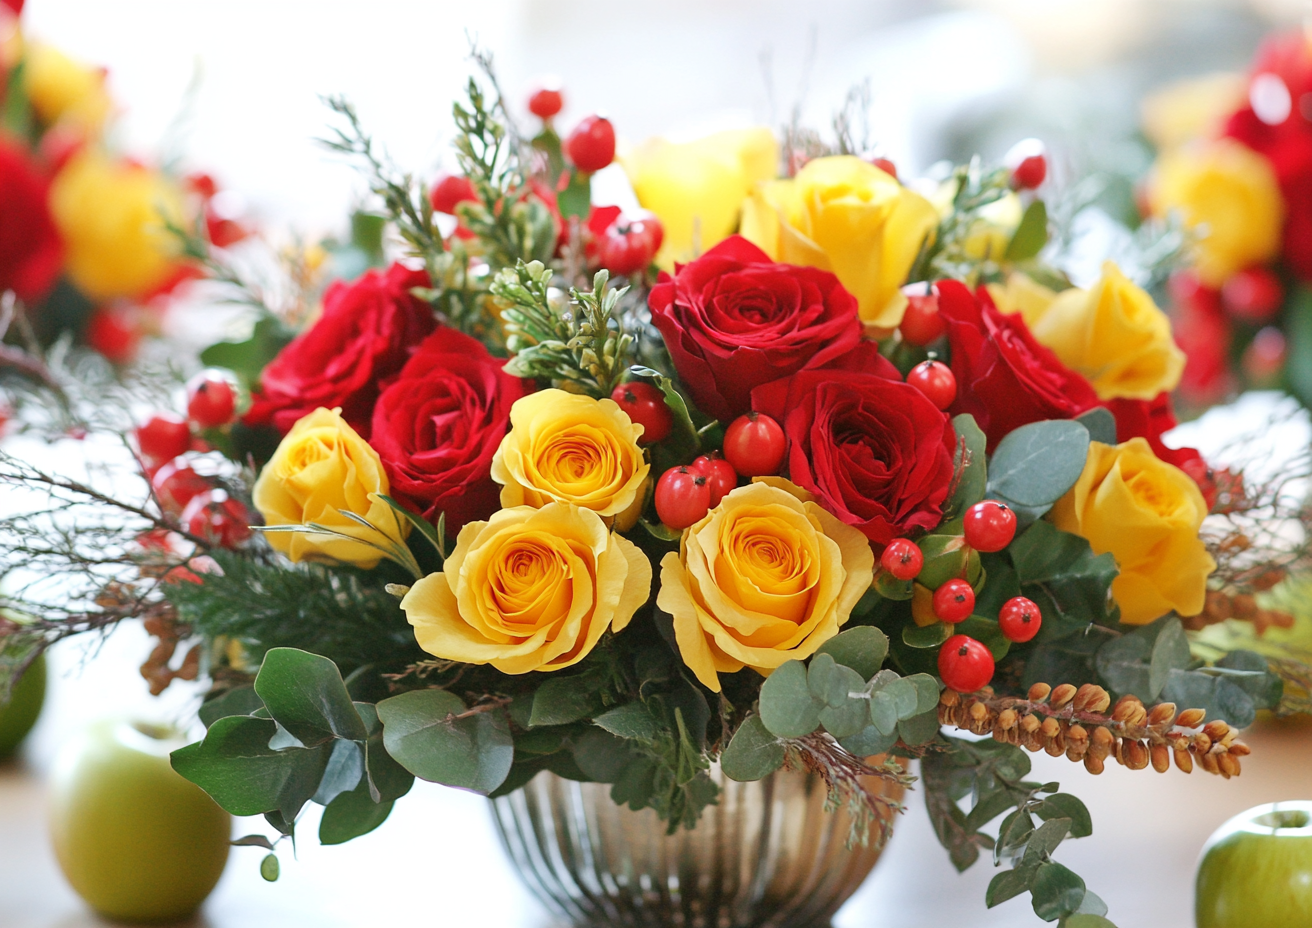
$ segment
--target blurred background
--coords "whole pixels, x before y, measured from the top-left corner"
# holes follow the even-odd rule
[[[450,104],[471,72],[471,42],[492,52],[506,93],[521,115],[532,83],[553,74],[565,88],[564,128],[593,111],[610,116],[625,144],[658,134],[677,139],[731,126],[801,122],[825,128],[853,86],[869,88],[869,140],[908,177],[976,152],[995,161],[1018,139],[1035,135],[1050,144],[1059,178],[1103,169],[1123,178],[1143,173],[1152,156],[1139,131],[1140,101],[1148,91],[1179,78],[1245,69],[1263,35],[1312,13],[1312,3],[1290,0],[669,0],[658,3],[597,0],[371,0],[225,0],[27,0],[27,33],[108,70],[110,91],[122,110],[116,142],[146,158],[152,152],[214,175],[236,208],[273,236],[343,235],[350,210],[367,202],[362,179],[316,143],[329,120],[320,95],[344,93],[400,165],[426,178],[452,166]],[[482,799],[420,784],[385,828],[339,849],[304,841],[277,885],[260,882],[256,849],[237,849],[202,924],[213,926],[368,926],[413,917],[418,899],[441,901],[441,925],[545,926],[546,920],[499,857]],[[1111,906],[1119,925],[1188,926],[1194,858],[1205,837],[1230,814],[1280,797],[1298,771],[1280,759],[1279,739],[1309,736],[1271,732],[1274,753],[1255,754],[1239,789],[1218,780],[1155,779],[1116,768],[1094,782],[1079,777],[1099,832],[1063,851]],[[0,928],[69,928],[97,924],[60,880],[45,839],[40,778],[67,734],[93,716],[126,712],[164,721],[188,718],[199,691],[179,684],[155,700],[136,671],[150,646],[144,632],[126,627],[102,643],[93,663],[83,642],[66,643],[52,654],[50,704],[17,765],[0,766]],[[986,913],[981,902],[991,868],[978,866],[946,898],[937,888],[952,868],[935,843],[917,793],[884,865],[838,919],[838,926],[936,925],[946,918],[976,926],[1039,924],[1022,900]],[[1132,189],[1127,182],[1107,190],[1107,210],[1132,209]],[[1035,775],[1072,778],[1069,765],[1040,756]],[[431,837],[455,831],[469,836],[458,850]],[[173,327],[192,324],[176,312]]]

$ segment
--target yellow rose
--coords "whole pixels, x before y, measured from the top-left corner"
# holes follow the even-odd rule
[[[99,135],[112,107],[112,102],[105,88],[104,70],[90,68],[72,59],[59,50],[43,43],[33,43],[27,47],[24,57],[23,86],[38,117],[48,125],[59,121],[72,126],[91,136]]]
[[[767,127],[725,131],[688,143],[678,144],[653,138],[621,158],[640,205],[658,215],[664,229],[664,240],[655,262],[665,270],[672,270],[675,262],[688,262],[732,234],[737,229],[742,202],[756,182],[773,178],[777,173],[778,148],[773,133]]]
[[[164,226],[163,217],[184,226],[181,192],[160,173],[124,162],[113,162],[99,152],[88,151],[74,157],[53,181],[50,197],[51,212],[66,247],[66,270],[76,286],[93,301],[139,297],[164,284],[176,270],[178,245]]]
[[[963,245],[963,250],[967,257],[977,261],[990,260],[994,262],[1001,261],[1023,217],[1024,210],[1019,196],[1013,191],[979,210],[979,216],[972,224]]]
[[[265,535],[272,546],[295,561],[329,559],[369,568],[375,566],[383,555],[378,546],[390,548],[400,544],[410,528],[379,495],[390,493],[389,482],[378,454],[341,418],[340,411],[320,408],[297,421],[262,470],[253,490],[253,501],[268,526],[315,523],[361,540],[353,541],[330,536],[273,531]],[[342,514],[349,512],[364,518],[379,531],[372,531]]]
[[[852,155],[818,158],[807,163],[794,178],[758,184],[743,208],[742,234],[778,261],[830,270],[857,299],[862,320],[874,327],[892,329],[900,323],[907,301],[900,289],[922,247],[937,229],[938,215],[930,202],[872,164]]]
[[[553,502],[571,503],[610,517],[636,515],[628,512],[643,495],[650,467],[637,441],[643,431],[610,399],[599,400],[553,388],[525,396],[512,405],[510,417],[511,429],[502,442],[492,462],[491,477],[502,486],[500,501],[504,508],[526,505],[539,508]]]
[[[988,284],[986,288],[997,308],[1005,314],[1020,313],[1027,326],[1032,329],[1038,320],[1048,309],[1057,296],[1057,292],[1035,281],[1025,273],[1014,272],[1008,275],[1004,284],[994,283]]]
[[[719,673],[733,673],[747,666],[766,676],[788,659],[806,659],[838,631],[872,581],[874,558],[866,537],[812,502],[805,502],[779,484],[754,483],[731,491],[706,517],[683,532],[680,553],[667,553],[662,561],[658,607],[673,616],[675,636],[683,660],[703,684],[719,692]]]
[[[1198,245],[1197,270],[1202,283],[1218,288],[1234,273],[1254,265],[1268,263],[1279,254],[1284,206],[1272,165],[1262,156],[1236,141],[1223,139],[1162,154],[1156,165],[1149,189],[1149,201],[1153,213],[1161,217],[1178,210],[1185,224],[1204,233]]]
[[[416,582],[401,602],[421,648],[441,659],[490,665],[507,674],[560,670],[585,658],[608,628],[619,633],[650,596],[651,563],[636,545],[609,530],[592,510],[555,502],[539,509],[524,506],[500,510],[488,521],[469,523],[460,531],[455,548],[439,571]]]
[[[1045,310],[1029,323],[1036,340],[1052,349],[1062,363],[1088,377],[1101,400],[1121,398],[1149,400],[1178,386],[1185,362],[1185,355],[1173,340],[1169,318],[1156,306],[1149,294],[1125,277],[1113,261],[1103,265],[1103,276],[1090,291],[1074,288],[1058,293]]]
[[[1173,82],[1146,97],[1141,106],[1141,120],[1144,132],[1158,150],[1166,150],[1197,139],[1216,135],[1228,116],[1243,105],[1247,98],[1249,81],[1246,75],[1236,72],[1219,72]]]
[[[1194,481],[1177,468],[1156,458],[1145,439],[1135,438],[1116,447],[1092,442],[1084,471],[1072,489],[1052,509],[1052,520],[1058,528],[1086,538],[1095,554],[1112,552],[1120,572],[1112,584],[1112,593],[1121,610],[1121,621],[1128,624],[1146,624],[1173,610],[1186,617],[1198,614],[1204,606],[1207,578],[1217,565],[1198,536],[1208,506]]]

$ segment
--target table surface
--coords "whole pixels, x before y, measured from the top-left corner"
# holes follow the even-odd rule
[[[516,880],[497,843],[485,799],[419,782],[379,830],[345,845],[321,848],[314,840],[318,825],[307,820],[296,859],[282,852],[282,878],[267,884],[258,876],[259,848],[234,848],[225,875],[193,928],[369,928],[394,923],[466,928],[549,928],[552,920]],[[1059,781],[1086,800],[1094,819],[1094,836],[1062,845],[1057,857],[1085,877],[1121,928],[1189,928],[1192,924],[1192,879],[1197,856],[1206,837],[1230,816],[1262,802],[1312,798],[1312,723],[1271,722],[1257,725],[1244,736],[1253,749],[1240,778],[1228,782],[1205,774],[1134,772],[1112,765],[1104,775],[1091,778],[1080,766],[1041,754],[1033,756],[1035,778]],[[145,696],[131,668],[149,648],[143,632],[125,627],[102,646],[94,661],[84,663],[80,651],[67,646],[55,653],[48,709],[18,761],[0,766],[0,928],[88,928],[105,924],[89,913],[61,878],[45,832],[43,775],[60,743],[93,713],[128,712],[158,719],[187,712],[194,694],[180,689],[161,701]],[[945,924],[984,928],[1041,925],[1024,896],[987,911],[982,900],[994,870],[985,862],[958,876],[932,834],[920,792],[912,792],[887,853],[869,880],[835,919],[835,928],[937,928]],[[235,835],[259,830],[262,819],[236,821]]]

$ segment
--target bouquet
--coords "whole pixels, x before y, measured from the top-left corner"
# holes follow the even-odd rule
[[[158,330],[170,294],[184,281],[201,275],[199,267],[180,252],[168,226],[201,222],[211,243],[224,248],[243,238],[247,231],[225,212],[214,180],[205,174],[178,176],[170,166],[154,167],[114,150],[108,143],[115,106],[105,86],[106,72],[74,60],[55,46],[27,38],[20,29],[21,2],[5,2],[0,11],[0,195],[6,225],[0,236],[0,290],[11,293],[25,309],[17,325],[11,307],[0,322],[0,338],[47,347],[67,333],[119,365],[133,360],[143,335]]]
[[[562,99],[548,88],[529,101],[542,125],[532,137],[515,127],[487,59],[455,110],[457,172],[429,185],[393,167],[342,99],[332,149],[360,161],[402,253],[397,260],[326,288],[318,315],[297,327],[243,284],[237,297],[258,307],[249,338],[216,344],[202,356],[234,373],[206,375],[188,394],[189,424],[164,413],[134,427],[130,408],[108,429],[130,442],[146,481],[135,499],[4,457],[2,477],[52,500],[1,522],[0,571],[39,574],[6,590],[0,641],[12,670],[57,639],[140,617],[160,642],[142,670],[155,683],[206,676],[205,737],[173,755],[174,767],[235,815],[263,814],[281,841],[310,801],[325,806],[318,837],[334,844],[378,828],[417,777],[499,797],[543,772],[611,785],[613,802],[655,810],[672,831],[693,826],[718,794],[710,769],[751,781],[785,767],[818,773],[858,823],[852,840],[883,841],[895,809],[865,778],[905,782],[915,757],[937,834],[960,869],[987,851],[1003,869],[989,887],[989,905],[1028,891],[1043,919],[1107,925],[1103,902],[1052,855],[1062,839],[1090,834],[1090,815],[1076,796],[1027,779],[1026,750],[1066,756],[1096,775],[1109,763],[1237,776],[1247,749],[1235,732],[1282,699],[1280,668],[1248,650],[1194,657],[1190,624],[1215,604],[1272,622],[1253,597],[1305,563],[1301,504],[1284,486],[1211,471],[1196,452],[1164,443],[1184,359],[1152,298],[1110,264],[1096,288],[1076,291],[1046,257],[1045,155],[1025,148],[1004,167],[973,161],[936,182],[903,183],[837,120],[833,139],[802,127],[729,132],[684,145],[655,141],[616,158],[615,127],[591,116],[562,138],[552,125]],[[622,170],[642,207],[593,204],[596,174]]]

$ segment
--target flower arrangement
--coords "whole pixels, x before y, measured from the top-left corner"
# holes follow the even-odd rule
[[[1112,265],[1093,290],[1075,290],[1040,254],[1048,237],[1042,153],[993,169],[974,161],[931,188],[902,184],[888,161],[867,159],[842,127],[832,142],[790,126],[782,153],[768,130],[721,134],[687,146],[654,141],[621,157],[644,212],[592,204],[592,177],[616,158],[615,128],[597,116],[558,136],[559,92],[534,94],[537,135],[519,133],[482,58],[490,97],[475,79],[454,109],[459,172],[428,186],[391,166],[342,100],[332,148],[360,161],[404,250],[401,259],[327,288],[319,314],[297,331],[264,306],[249,339],[217,344],[202,357],[238,375],[197,380],[188,397],[190,425],[159,415],[134,429],[122,424],[150,485],[136,502],[4,457],[0,478],[51,495],[51,508],[1,520],[0,574],[34,569],[44,577],[7,593],[0,641],[15,668],[56,639],[140,616],[160,643],[142,670],[156,685],[208,675],[204,738],[173,755],[174,767],[236,815],[262,814],[285,837],[308,801],[324,805],[320,839],[334,844],[378,828],[417,777],[498,797],[543,772],[611,784],[614,802],[656,811],[672,830],[693,826],[717,796],[711,764],[735,780],[757,780],[785,766],[818,772],[859,824],[853,840],[884,840],[894,808],[862,778],[909,782],[905,759],[917,757],[937,835],[963,870],[988,849],[1003,869],[989,887],[990,906],[1027,891],[1042,918],[1105,926],[1106,905],[1051,854],[1065,837],[1090,834],[1089,813],[1075,796],[1029,780],[1025,749],[1066,756],[1096,774],[1107,764],[1237,775],[1247,748],[1234,736],[1260,709],[1280,706],[1285,668],[1245,650],[1194,658],[1188,625],[1219,601],[1240,609],[1304,561],[1303,545],[1269,528],[1303,513],[1284,488],[1218,478],[1194,451],[1164,444],[1183,359],[1156,304]],[[63,535],[42,526],[70,512],[79,528]]]
[[[0,290],[9,291],[24,304],[28,337],[48,346],[66,331],[117,364],[131,361],[144,334],[157,330],[170,293],[183,281],[199,275],[199,269],[180,252],[168,225],[190,225],[198,217],[214,246],[229,246],[246,234],[244,228],[216,207],[216,183],[204,174],[182,177],[117,152],[107,142],[115,107],[105,85],[105,72],[76,61],[55,46],[26,37],[20,27],[21,1],[0,8],[0,198],[6,222],[0,237]]]

